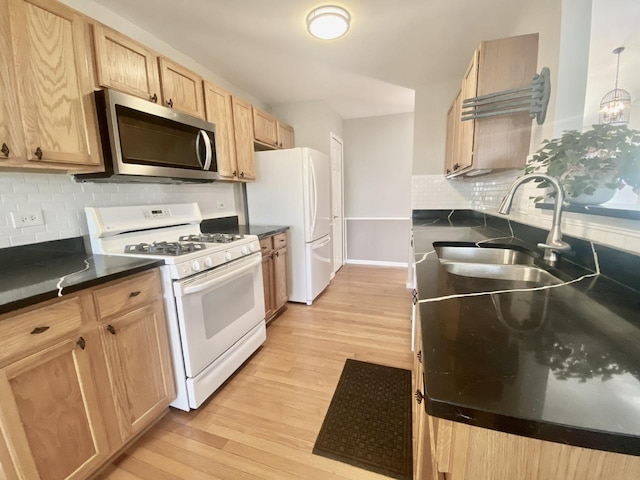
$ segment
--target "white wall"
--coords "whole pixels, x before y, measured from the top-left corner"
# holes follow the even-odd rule
[[[274,105],[271,110],[275,116],[294,127],[294,143],[296,147],[309,147],[330,155],[330,133],[335,133],[338,137],[343,138],[343,119],[323,101],[308,101],[302,102]]]
[[[59,174],[19,173],[0,173],[0,248],[74,237],[88,234],[84,210],[85,206],[137,205],[148,204],[197,202],[204,216],[208,218],[236,214],[234,199],[234,185],[222,183],[183,185],[159,185],[75,183],[71,176]],[[10,217],[10,213],[38,211],[43,211],[45,226],[14,229]]]
[[[411,208],[411,174],[413,154],[413,113],[391,115],[348,120],[344,124],[344,168],[345,214],[347,233],[347,261],[405,263],[407,258],[408,231]]]

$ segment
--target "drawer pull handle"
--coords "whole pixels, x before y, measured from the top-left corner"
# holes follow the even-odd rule
[[[106,328],[108,332],[114,335],[116,334],[116,330],[115,329],[112,325],[108,325]]]
[[[419,391],[421,390],[416,390],[415,397],[418,404],[421,404],[424,397],[424,395]]]
[[[48,326],[43,326],[39,327],[36,327],[29,333],[34,335],[36,334],[40,334],[46,331],[51,327]]]
[[[82,337],[80,337],[77,342],[76,342],[79,347],[83,350],[85,349],[86,343],[85,339]]]
[[[134,291],[130,293],[129,296],[131,298],[135,297],[141,294],[141,291]]]

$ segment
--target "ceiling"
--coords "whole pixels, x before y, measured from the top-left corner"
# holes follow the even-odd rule
[[[414,89],[421,86],[445,82],[459,82],[473,50],[480,41],[513,34],[511,26],[517,23],[523,6],[532,0],[340,0],[335,3],[347,8],[352,16],[351,30],[342,38],[332,41],[321,41],[313,38],[305,31],[305,17],[311,9],[322,4],[316,0],[182,0],[95,0],[100,4],[154,35],[251,95],[271,106],[283,103],[322,100],[345,119],[365,117],[413,111]]]

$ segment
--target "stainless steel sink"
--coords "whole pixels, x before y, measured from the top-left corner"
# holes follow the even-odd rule
[[[435,250],[440,262],[448,272],[457,275],[469,277],[534,283],[538,285],[550,285],[562,283],[561,280],[536,264],[536,258],[527,252],[508,247],[502,248],[453,245],[436,245]]]

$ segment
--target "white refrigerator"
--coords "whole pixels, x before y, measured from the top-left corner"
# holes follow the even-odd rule
[[[256,181],[246,185],[248,215],[250,225],[289,225],[287,250],[288,254],[288,295],[290,301],[310,304],[329,284],[332,269],[331,258],[330,215],[330,162],[328,156],[321,152],[308,148],[294,148],[255,153],[256,169]]]

